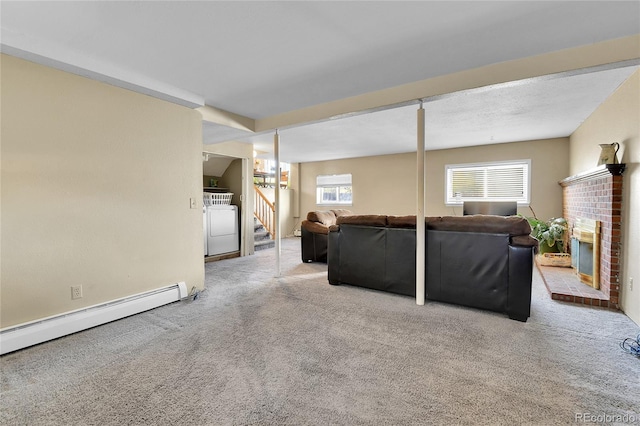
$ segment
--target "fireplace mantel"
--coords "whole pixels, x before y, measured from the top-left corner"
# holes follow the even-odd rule
[[[559,181],[559,184],[564,187],[565,186],[574,184],[582,181],[586,181],[600,178],[608,176],[617,176],[622,175],[626,167],[626,164],[604,164],[597,167]]]

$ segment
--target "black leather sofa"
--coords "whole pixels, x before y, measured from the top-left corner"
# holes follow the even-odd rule
[[[426,217],[425,284],[425,299],[445,302],[506,313],[511,319],[526,321],[530,315],[532,272],[534,255],[539,242],[528,234],[532,231],[526,219],[516,216],[507,217],[477,215],[458,217]],[[348,284],[415,297],[416,291],[416,248],[415,216],[367,216],[338,217],[336,225],[330,227],[328,239],[328,280],[331,285]]]
[[[303,262],[327,262],[328,235],[330,226],[335,225],[338,217],[352,214],[351,210],[341,209],[323,211],[314,211],[308,212],[306,220],[303,220],[301,224],[301,250]]]

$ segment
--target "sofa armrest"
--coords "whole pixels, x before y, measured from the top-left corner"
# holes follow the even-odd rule
[[[513,246],[509,245],[509,277],[507,307],[506,311],[510,318],[519,321],[526,322],[530,314],[532,279],[534,248],[523,246]]]
[[[511,245],[516,246],[529,247],[533,247],[534,253],[538,253],[539,241],[530,235],[520,235],[511,237]]]
[[[312,211],[308,212],[306,220],[313,222],[316,222],[326,226],[328,226],[336,223],[336,216],[334,212],[330,210],[328,211],[322,211],[316,210],[318,211]]]
[[[328,278],[329,284],[334,285],[340,284],[340,238],[341,234],[339,231],[339,227],[333,226],[332,232],[329,232],[328,237],[327,262],[328,266]]]
[[[303,226],[301,229],[301,239],[302,261],[305,262],[320,262],[327,263],[328,236],[327,233],[315,233],[308,230]]]
[[[323,224],[318,222],[315,222],[307,220],[303,220],[301,223],[301,229],[304,229],[312,233],[321,234],[325,234],[325,235],[329,233],[329,226]]]

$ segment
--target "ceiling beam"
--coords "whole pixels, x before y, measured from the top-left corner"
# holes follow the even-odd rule
[[[196,109],[201,113],[204,121],[210,122],[245,131],[254,132],[255,126],[255,120],[250,118],[227,111],[209,105],[205,105]]]
[[[383,109],[431,98],[457,92],[541,77],[636,60],[640,59],[640,33],[632,36],[597,43],[500,63],[432,78],[347,98],[255,120],[255,132],[262,132],[299,126],[305,124],[330,120],[336,118]]]
[[[115,65],[99,58],[78,53],[64,46],[45,40],[14,32],[2,27],[2,43],[0,43],[0,52],[36,63],[109,84],[115,86],[140,93],[190,108],[194,108],[204,105],[204,98],[201,96]]]

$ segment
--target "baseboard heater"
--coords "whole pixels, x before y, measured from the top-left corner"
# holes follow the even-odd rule
[[[170,303],[180,300],[188,296],[186,283],[181,282],[170,286],[138,294],[108,302],[14,326],[0,329],[0,355],[1,355],[87,329],[142,312]]]

